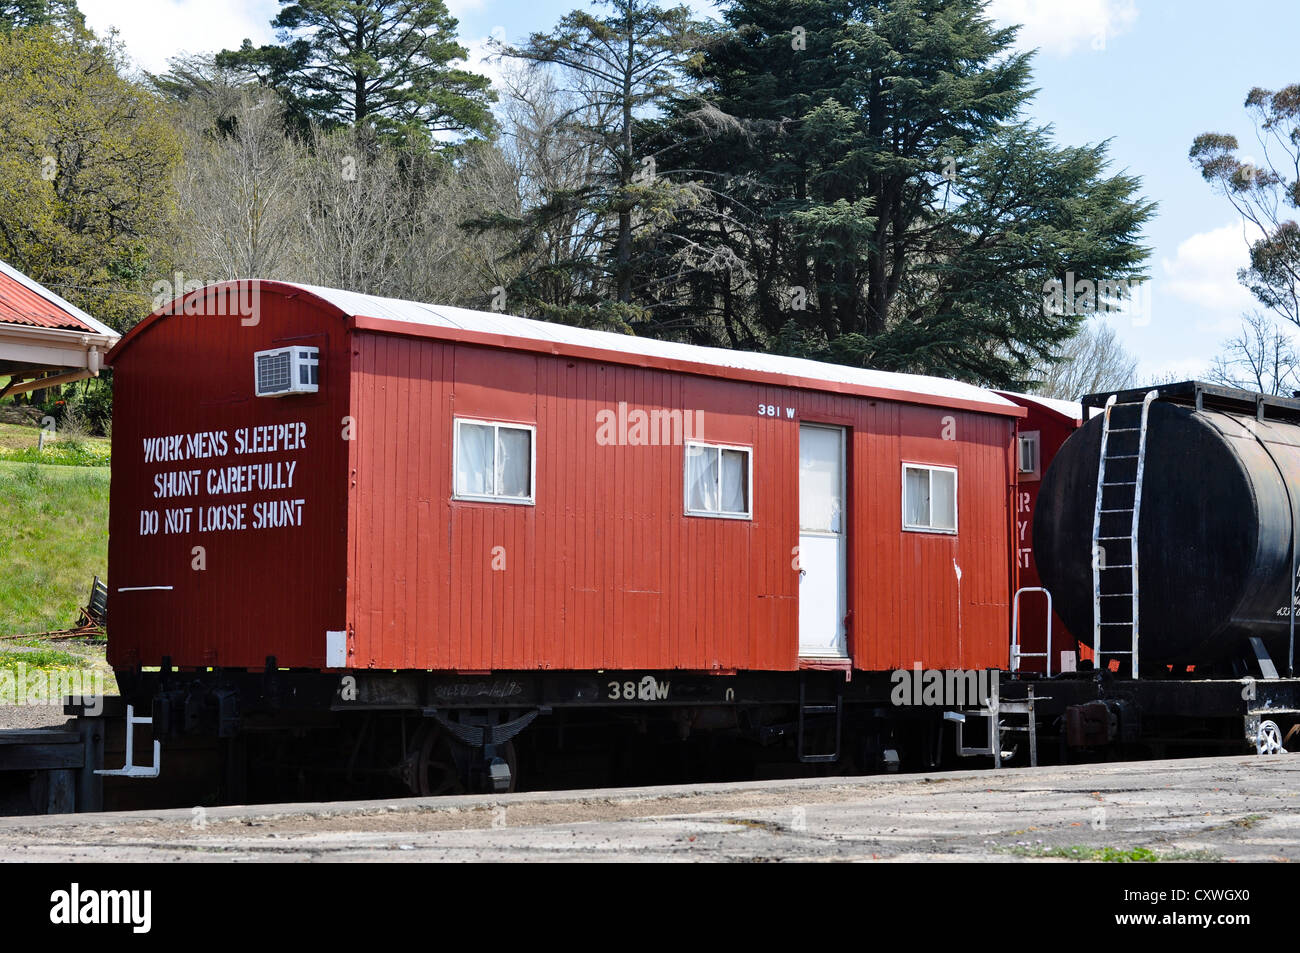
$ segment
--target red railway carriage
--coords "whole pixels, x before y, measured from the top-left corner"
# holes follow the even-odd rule
[[[271,655],[281,667],[468,671],[550,669],[794,670],[802,666],[865,669],[998,667],[1006,663],[1010,446],[1019,409],[992,393],[957,383],[669,343],[296,285],[266,282],[204,288],[139,324],[112,353],[118,411],[110,549],[115,665],[260,668]],[[272,359],[315,383],[259,396],[258,363]]]
[[[1017,585],[1022,589],[1042,588],[1033,546],[1033,517],[1043,476],[1065,440],[1083,424],[1083,409],[1080,403],[1013,392],[998,392],[1002,396],[1026,409],[1027,415],[1020,423],[1017,454],[1017,472],[1018,488],[1014,504],[1015,514],[1014,554],[1018,578]],[[1051,617],[1051,644],[1047,645],[1046,632],[1048,626],[1045,597],[1040,593],[1026,593],[1021,596],[1017,623],[1019,647],[1024,656],[1016,669],[1027,672],[1045,673],[1049,657],[1051,673],[1060,673],[1080,647],[1054,611]],[[1070,653],[1064,660],[1061,653]]]
[[[198,289],[143,321],[114,348],[116,418],[110,525],[111,659],[128,700],[152,708],[161,735],[200,730],[235,739],[258,718],[260,729],[329,714],[358,751],[369,744],[361,713],[395,716],[401,754],[387,764],[416,793],[433,793],[448,774],[500,789],[514,777],[510,740],[538,716],[559,738],[575,709],[638,708],[609,718],[653,720],[675,739],[709,725],[766,745],[791,743],[802,761],[839,759],[842,730],[869,738],[877,763],[897,764],[894,710],[926,721],[917,748],[934,753],[942,738],[941,708],[891,708],[890,680],[898,670],[1003,670],[1008,658],[1016,424],[1026,411],[997,394],[961,383],[651,340],[511,317],[282,283],[244,281]]]

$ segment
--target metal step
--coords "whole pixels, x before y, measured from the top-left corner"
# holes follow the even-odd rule
[[[840,757],[842,739],[843,705],[842,686],[837,682],[836,699],[835,704],[808,704],[806,700],[806,686],[805,679],[801,673],[799,695],[799,704],[796,733],[796,752],[798,761],[802,763],[836,763]],[[805,751],[806,716],[833,715],[835,716],[835,740],[833,752],[809,753]]]

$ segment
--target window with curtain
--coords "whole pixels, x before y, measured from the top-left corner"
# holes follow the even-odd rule
[[[529,503],[533,502],[534,442],[535,428],[523,425],[457,419],[455,423],[455,497],[500,502]]]
[[[685,485],[686,513],[693,515],[745,518],[751,518],[750,491],[750,472],[752,449],[693,443],[687,443],[685,449]]]
[[[903,526],[904,530],[953,533],[957,532],[957,471],[951,468],[903,465]]]

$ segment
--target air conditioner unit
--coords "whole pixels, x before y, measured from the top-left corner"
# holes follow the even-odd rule
[[[257,397],[273,397],[304,393],[316,393],[318,389],[319,349],[315,347],[292,346],[255,352],[255,392]]]

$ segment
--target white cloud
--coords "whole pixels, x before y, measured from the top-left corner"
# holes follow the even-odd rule
[[[1255,299],[1237,280],[1237,271],[1248,263],[1246,238],[1241,223],[1232,223],[1213,230],[1192,235],[1179,244],[1173,258],[1163,257],[1152,288],[1163,299],[1171,298],[1199,309],[1212,317],[1202,325],[1201,330],[1232,334],[1238,328],[1242,314],[1257,306]]]
[[[237,48],[244,38],[249,38],[256,44],[272,41],[274,32],[269,24],[280,8],[274,0],[227,0],[221,4],[206,0],[79,0],[78,6],[86,16],[87,24],[99,34],[105,34],[110,27],[116,27],[128,52],[137,65],[154,73],[167,69],[167,60],[184,52],[202,52]]]
[[[987,10],[989,16],[1003,25],[1021,24],[1017,45],[1023,49],[1037,48],[1047,53],[1064,57],[1079,51],[1102,52],[1113,38],[1130,30],[1138,16],[1135,0],[1016,0],[992,0]]]
[[[503,27],[494,26],[488,35],[473,39],[461,38],[460,43],[467,49],[469,56],[460,64],[465,68],[489,78],[497,91],[501,92],[504,88],[502,81],[504,69],[509,61],[496,54],[489,45],[494,39],[498,42],[511,42]]]
[[[468,13],[472,11],[477,11],[482,8],[484,4],[484,0],[446,0],[446,4],[450,13],[459,20],[463,18]]]

